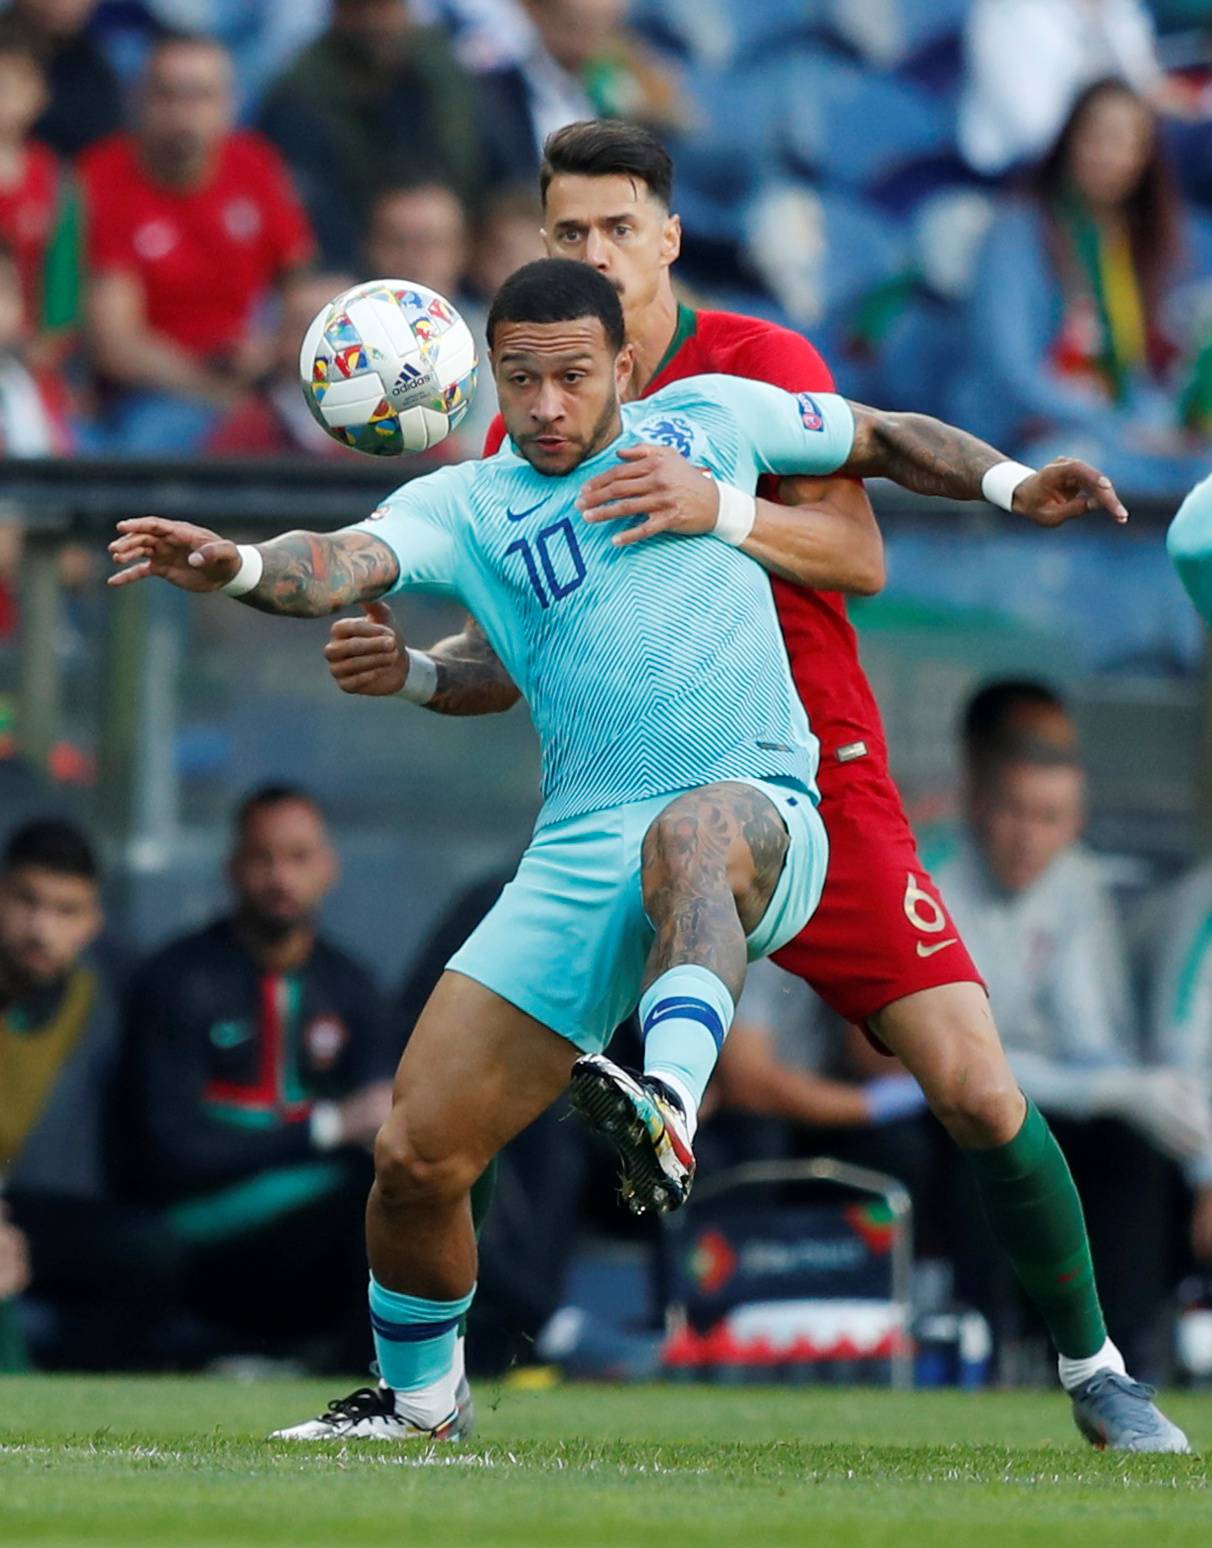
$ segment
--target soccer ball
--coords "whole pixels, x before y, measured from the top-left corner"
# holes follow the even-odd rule
[[[422,452],[442,441],[465,417],[475,392],[478,366],[475,342],[463,318],[446,298],[413,281],[388,279],[365,282],[342,293],[319,312],[304,337],[300,359],[301,383],[309,408],[321,427],[338,441],[370,455],[393,456]]]

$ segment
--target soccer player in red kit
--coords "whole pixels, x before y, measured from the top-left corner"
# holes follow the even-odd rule
[[[1186,1449],[1185,1437],[1153,1408],[1148,1390],[1129,1379],[1103,1322],[1080,1202],[1067,1165],[1042,1115],[1023,1096],[1005,1058],[979,973],[921,860],[889,768],[881,719],[839,591],[874,592],[883,584],[882,543],[863,485],[852,479],[793,479],[753,496],[719,488],[668,447],[623,450],[619,467],[590,482],[581,498],[584,520],[622,522],[615,541],[624,546],[663,533],[724,533],[770,571],[792,670],[822,749],[818,778],[832,855],[824,895],[810,926],[776,956],[846,1019],[865,1025],[915,1075],[935,1113],[967,1155],[994,1229],[1057,1345],[1061,1380],[1071,1395],[1079,1428],[1095,1445],[1137,1450]],[[619,290],[636,359],[636,392],[643,397],[682,378],[709,372],[743,375],[802,393],[832,390],[830,370],[807,340],[773,324],[678,304],[669,275],[680,248],[680,227],[671,205],[672,165],[658,141],[634,125],[596,121],[567,126],[548,139],[541,179],[548,251],[597,266]],[[868,470],[922,492],[972,500],[983,494],[1047,527],[1099,505],[1124,519],[1113,491],[1094,469],[1065,460],[1031,475],[976,439],[920,415],[881,415],[881,456]],[[385,609],[370,618],[336,622],[327,651],[333,676],[347,692],[404,693],[444,713],[482,713],[507,707],[516,695],[477,626],[427,652],[420,672]],[[689,1184],[697,1092],[630,1077],[600,1058],[579,1061],[597,1091],[610,1080],[627,1121],[597,1125],[619,1149],[626,1184],[651,1176]],[[499,420],[485,447],[492,454],[504,435]]]

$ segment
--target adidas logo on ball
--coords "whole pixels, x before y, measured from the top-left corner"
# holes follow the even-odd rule
[[[422,368],[412,362],[405,362],[387,394],[394,406],[402,408],[408,407],[433,397],[439,390],[436,374],[430,369]]]

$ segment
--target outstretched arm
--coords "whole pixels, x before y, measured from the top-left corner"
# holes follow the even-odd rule
[[[883,411],[850,402],[855,422],[854,444],[849,458],[841,471],[858,477],[885,477],[919,494],[966,501],[984,499],[983,479],[992,468],[1008,460],[1002,452],[962,430],[926,415]],[[1087,463],[1071,458],[1057,458],[1019,484],[1014,492],[1012,509],[1039,525],[1053,527],[1102,507],[1120,524],[1129,517],[1109,478]]]
[[[438,642],[425,653],[433,664],[433,677],[426,679],[428,696],[415,699],[427,708],[444,715],[476,715],[504,712],[519,700],[520,693],[476,620],[469,616],[462,632]],[[325,654],[332,676],[343,691],[358,695],[389,696],[402,694],[409,679],[410,656],[403,631],[389,607],[380,602],[365,606],[365,617],[338,619],[332,626]]]
[[[108,579],[111,586],[124,586],[156,575],[191,593],[220,590],[238,576],[244,555],[258,555],[262,571],[255,584],[237,599],[261,611],[300,617],[323,616],[384,595],[399,577],[399,563],[390,546],[368,532],[352,529],[330,534],[295,531],[245,550],[204,527],[149,516],[119,522],[120,537],[110,544],[111,557],[122,568]]]

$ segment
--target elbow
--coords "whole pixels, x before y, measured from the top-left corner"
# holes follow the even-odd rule
[[[865,553],[856,567],[847,591],[851,595],[863,597],[875,596],[883,590],[887,579],[886,564],[882,540],[877,540],[869,553]]]

